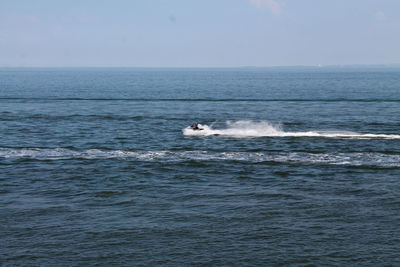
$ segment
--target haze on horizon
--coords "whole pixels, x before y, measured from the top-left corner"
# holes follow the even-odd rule
[[[134,1],[124,0],[57,0],[2,0],[0,4],[0,67],[10,67],[115,66],[128,67],[211,67],[266,66],[372,64],[400,64],[400,0],[337,0],[333,1],[305,0],[141,0]]]

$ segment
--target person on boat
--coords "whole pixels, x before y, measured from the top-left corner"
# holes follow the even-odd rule
[[[192,130],[203,130],[199,128],[199,124],[197,123],[192,124],[190,127]]]

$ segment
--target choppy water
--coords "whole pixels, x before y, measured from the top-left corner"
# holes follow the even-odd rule
[[[122,266],[143,265],[320,265],[399,266],[400,221],[400,69],[102,69],[95,69],[0,69],[0,264],[29,266],[112,265]],[[186,127],[194,122],[201,122],[203,131],[192,131]]]

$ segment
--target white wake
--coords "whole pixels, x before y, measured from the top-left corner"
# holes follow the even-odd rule
[[[148,162],[169,162],[176,163],[190,161],[231,161],[257,163],[264,162],[307,164],[321,164],[351,166],[370,166],[390,168],[400,168],[400,154],[387,154],[376,152],[322,153],[302,152],[233,152],[195,151],[145,151],[123,150],[110,150],[90,149],[81,151],[62,148],[0,148],[0,162],[3,160],[18,160],[22,159],[41,160],[104,160],[111,159],[116,160]]]
[[[346,131],[314,131],[292,132],[285,132],[280,125],[274,125],[266,121],[226,121],[226,127],[221,129],[215,129],[211,126],[198,124],[202,130],[193,130],[189,127],[183,129],[183,134],[187,136],[208,136],[215,135],[239,138],[252,137],[310,137],[333,138],[363,139],[400,139],[400,134],[387,134],[365,133],[361,133]]]

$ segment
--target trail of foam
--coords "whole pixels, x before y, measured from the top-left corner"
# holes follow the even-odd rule
[[[215,129],[211,126],[205,125],[199,125],[204,130],[193,130],[189,127],[183,129],[183,134],[187,136],[208,136],[215,135],[239,138],[252,137],[310,137],[331,138],[354,139],[400,139],[400,134],[383,134],[361,133],[346,131],[317,131],[295,132],[286,132],[281,129],[281,126],[276,126],[264,121],[257,122],[251,121],[226,121],[226,128],[222,129]]]
[[[288,163],[313,164],[343,165],[358,166],[393,167],[397,168],[400,167],[400,154],[390,154],[364,152],[360,153],[319,153],[297,152],[219,152],[197,151],[137,151],[115,150],[103,150],[93,149],[81,151],[59,148],[51,149],[29,148],[31,149],[0,148],[0,159],[20,159],[45,160],[92,160],[111,159],[137,161],[177,162],[194,161],[233,161],[253,163],[267,162]]]

